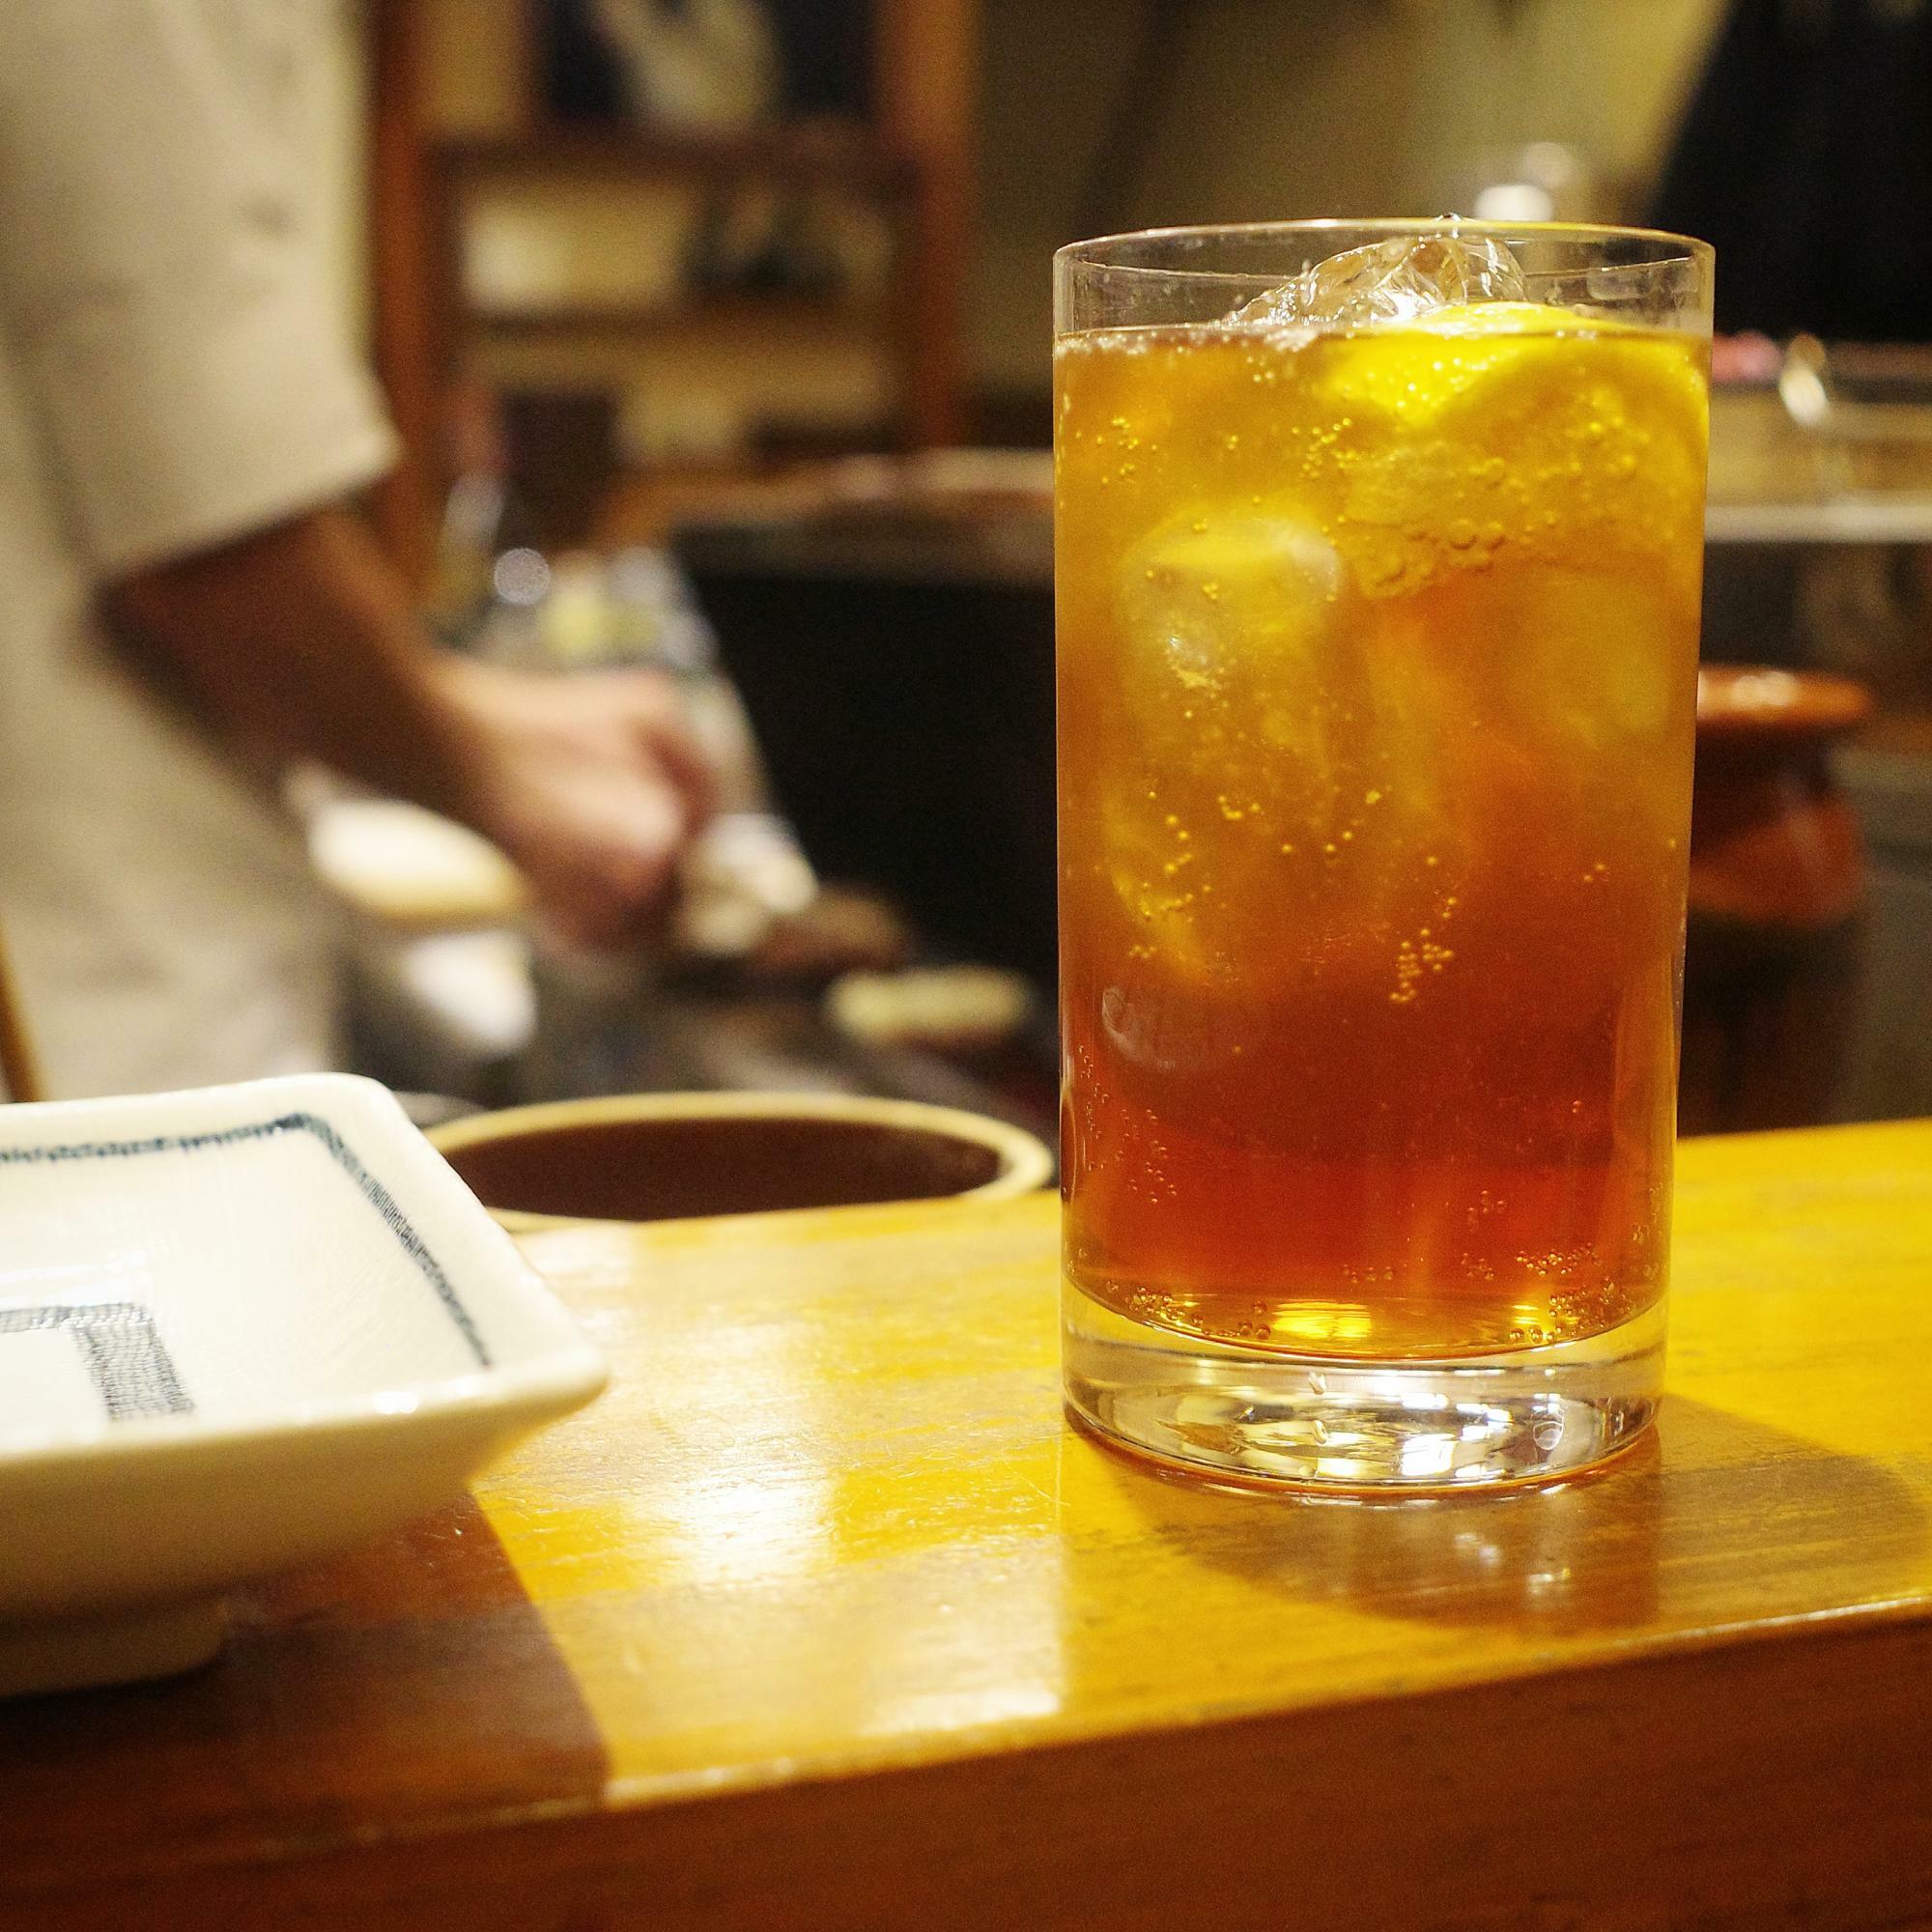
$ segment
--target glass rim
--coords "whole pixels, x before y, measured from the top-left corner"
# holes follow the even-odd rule
[[[1325,217],[1168,225],[1115,233],[1065,243],[1053,252],[1055,266],[1077,264],[1114,274],[1144,274],[1182,280],[1280,282],[1283,272],[1179,265],[1160,265],[1108,258],[1107,251],[1137,243],[1201,242],[1216,239],[1292,237],[1350,233],[1393,239],[1441,237],[1507,242],[1514,239],[1605,243],[1664,243],[1675,251],[1631,267],[1662,267],[1681,260],[1709,263],[1715,259],[1715,244],[1676,231],[1629,224],[1548,221],[1496,221],[1449,215],[1436,217]]]

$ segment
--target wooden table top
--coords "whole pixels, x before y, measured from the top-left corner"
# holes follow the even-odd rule
[[[465,1501],[344,1563],[242,1599],[223,1660],[193,1679],[0,1709],[0,1924],[554,1927],[1357,1926],[1932,1927],[1932,1122],[1693,1142],[1682,1150],[1670,1391],[1655,1436],[1601,1476],[1555,1490],[1375,1504],[1221,1493],[1151,1474],[1069,1430],[1057,1397],[1055,1203],[896,1208],[537,1236],[528,1248],[617,1364],[608,1396],[513,1456]]]

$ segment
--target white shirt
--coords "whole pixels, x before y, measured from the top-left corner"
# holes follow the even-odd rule
[[[0,925],[13,957],[27,1026],[58,1095],[150,1090],[329,1065],[332,1045],[332,954],[326,909],[279,807],[138,685],[111,653],[94,611],[99,585],[125,573],[268,526],[366,484],[392,461],[393,439],[367,377],[342,338],[328,300],[308,164],[320,103],[315,89],[333,0],[36,0],[10,6],[0,63]]]

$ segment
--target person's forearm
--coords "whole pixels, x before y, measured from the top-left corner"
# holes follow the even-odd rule
[[[497,842],[527,875],[538,906],[556,930],[588,943],[620,944],[648,928],[672,887],[679,851],[712,809],[716,779],[671,682],[652,669],[617,669],[568,678],[521,673],[435,650],[413,617],[405,589],[363,528],[341,511],[320,511],[207,554],[141,571],[115,586],[107,600],[125,637],[143,639],[150,668],[240,753],[279,762],[306,759],[463,820]]]
[[[448,700],[449,668],[428,641],[413,614],[403,584],[361,524],[345,511],[324,508],[207,553],[143,569],[111,589],[108,608],[164,665],[199,715],[238,750],[284,761],[314,759],[365,783],[466,819],[474,816],[472,753],[463,708]]]

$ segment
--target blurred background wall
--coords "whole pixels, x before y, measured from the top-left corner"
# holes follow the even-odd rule
[[[968,317],[972,365],[985,392],[1016,399],[1043,384],[1048,325],[1044,260],[1059,243],[1082,234],[1178,222],[1382,213],[1470,213],[1472,191],[1531,142],[1566,145],[1585,172],[1564,212],[1613,219],[1639,210],[1724,4],[1719,0],[1215,0],[1170,6],[1138,0],[984,0],[980,221]],[[1151,36],[1158,43],[1131,105],[1137,57]]]

